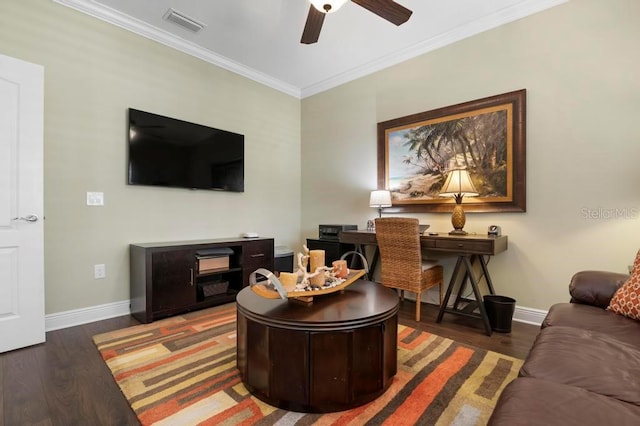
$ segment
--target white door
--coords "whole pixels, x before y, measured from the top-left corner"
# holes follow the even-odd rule
[[[44,321],[43,190],[43,102],[44,67],[0,55],[0,353],[43,342],[45,338]]]

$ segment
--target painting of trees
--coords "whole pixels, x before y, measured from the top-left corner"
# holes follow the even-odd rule
[[[466,117],[426,124],[422,123],[414,127],[401,130],[399,137],[403,139],[403,164],[413,167],[408,174],[394,176],[396,187],[390,187],[398,197],[409,198],[437,198],[448,171],[454,168],[463,167],[469,171],[481,197],[507,196],[507,188],[506,174],[507,168],[507,110],[500,110],[486,113],[470,115]]]
[[[386,211],[396,212],[449,211],[452,200],[438,196],[449,171],[459,167],[468,170],[479,196],[468,200],[466,210],[482,212],[526,212],[525,172],[526,162],[525,152],[526,142],[525,116],[526,110],[526,89],[515,91],[378,123],[378,189],[390,189],[393,206]]]

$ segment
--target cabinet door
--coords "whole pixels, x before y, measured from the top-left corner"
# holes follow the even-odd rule
[[[249,283],[248,276],[254,271],[259,268],[264,268],[273,271],[274,267],[274,239],[265,239],[263,240],[258,240],[245,242],[243,246],[243,286],[247,286]]]
[[[152,308],[154,312],[166,311],[191,305],[196,302],[195,272],[195,252],[192,250],[171,250],[173,251],[157,252],[152,254],[152,298]]]

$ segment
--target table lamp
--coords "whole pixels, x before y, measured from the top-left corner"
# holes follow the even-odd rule
[[[454,197],[456,204],[452,213],[451,221],[454,228],[449,234],[452,235],[467,235],[467,232],[463,230],[466,220],[464,211],[462,205],[462,200],[464,196],[479,196],[471,180],[469,173],[466,169],[454,169],[449,172],[439,195],[442,197]]]
[[[370,207],[378,208],[379,216],[381,218],[382,209],[385,207],[391,207],[392,205],[391,199],[391,195],[390,191],[386,190],[375,190],[371,191],[370,200],[370,204],[369,202]]]

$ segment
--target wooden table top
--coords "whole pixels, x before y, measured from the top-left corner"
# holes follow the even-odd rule
[[[290,300],[263,298],[252,291],[250,287],[246,287],[238,293],[236,300],[238,312],[254,321],[290,329],[319,330],[330,330],[349,329],[378,323],[398,313],[399,300],[396,292],[377,283],[363,280],[359,280],[340,292],[314,297],[312,305],[306,305]]]
[[[484,234],[450,235],[447,233],[438,233],[434,235],[425,234],[420,236],[421,246],[428,251],[446,253],[494,255],[506,250],[508,246],[508,237],[505,235],[495,237]],[[361,230],[354,230],[350,231],[341,231],[339,235],[339,242],[344,243],[371,245],[377,245],[376,235],[375,231]]]

